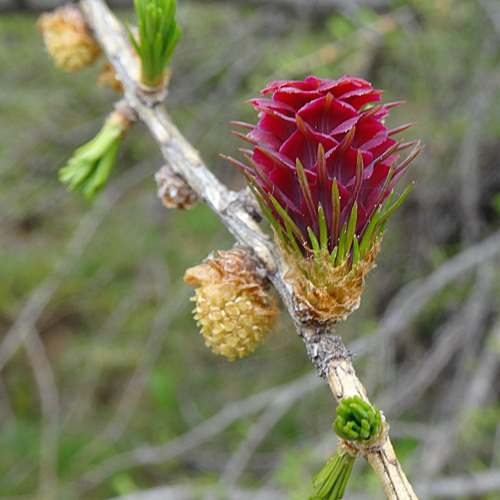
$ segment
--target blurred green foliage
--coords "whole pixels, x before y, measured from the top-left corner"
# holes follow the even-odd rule
[[[124,468],[89,487],[80,478],[107,460],[148,443],[160,446],[215,415],[226,404],[296,379],[312,370],[301,342],[283,313],[279,325],[253,356],[230,364],[206,350],[191,314],[190,289],[181,281],[185,269],[200,262],[211,251],[230,247],[234,242],[218,220],[203,204],[187,212],[167,212],[157,198],[153,174],[163,163],[152,138],[139,123],[125,139],[108,189],[92,204],[58,184],[57,172],[77,147],[92,138],[118,98],[112,90],[94,86],[103,62],[72,76],[60,72],[48,60],[31,14],[0,16],[0,111],[3,119],[0,140],[0,340],[4,338],[39,285],[53,278],[60,283],[35,323],[54,376],[58,404],[54,411],[57,437],[47,438],[50,427],[33,359],[21,348],[0,374],[0,498],[75,499],[107,498],[162,484],[189,483],[202,492],[205,484],[214,484],[255,421],[255,416],[242,418],[194,450],[155,465]],[[178,125],[216,174],[236,190],[244,186],[241,177],[218,157],[220,152],[237,157],[241,142],[230,133],[229,120],[256,121],[251,106],[243,104],[272,79],[301,78],[311,73],[333,79],[347,73],[365,78],[386,91],[384,100],[406,100],[408,104],[391,110],[390,124],[418,121],[404,139],[421,138],[427,147],[408,175],[419,183],[388,226],[377,268],[369,277],[361,309],[338,328],[348,344],[363,336],[369,342],[391,299],[404,285],[427,274],[471,243],[464,234],[460,194],[468,174],[459,167],[464,145],[475,132],[479,200],[477,233],[469,235],[474,242],[499,228],[500,152],[500,99],[490,98],[484,105],[485,91],[498,95],[499,38],[487,13],[473,0],[397,0],[378,12],[365,8],[343,15],[335,13],[317,18],[286,11],[213,3],[179,2],[179,22],[185,31],[172,61],[173,73],[166,105]],[[326,385],[295,402],[276,424],[245,469],[239,483],[255,489],[272,483],[296,500],[311,494],[311,479],[332,454],[335,444],[331,426],[336,408]],[[460,310],[475,284],[470,274],[459,283],[445,287],[420,317],[388,346],[390,363],[374,348],[371,358],[360,357],[355,366],[376,398],[431,354],[441,325]],[[445,472],[456,473],[490,467],[492,461],[491,436],[500,417],[498,386],[484,409],[467,416],[474,431],[460,442],[462,455],[444,466]],[[404,408],[391,408],[404,427],[435,425],[432,418],[452,418],[440,409],[444,381]],[[412,479],[419,479],[426,442],[423,436],[396,432],[396,445]],[[381,492],[369,468],[357,464],[347,491],[365,491],[379,499]],[[493,286],[483,330],[477,332],[474,356],[481,352],[481,340],[498,313],[498,290]],[[76,258],[71,238],[94,221],[95,227]],[[442,373],[447,382],[463,368],[462,358],[452,361]],[[56,447],[57,465],[50,469],[51,444]],[[121,19],[131,19],[132,12],[119,12]],[[58,270],[62,262],[70,263],[66,273]]]

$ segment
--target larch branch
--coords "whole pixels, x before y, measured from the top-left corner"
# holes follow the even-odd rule
[[[295,299],[292,288],[283,278],[287,270],[287,266],[276,246],[261,230],[246,208],[244,195],[227,189],[206,167],[199,154],[180,132],[170,118],[160,96],[148,92],[139,82],[139,63],[132,53],[124,28],[101,0],[80,0],[80,5],[94,34],[115,70],[124,90],[125,99],[129,106],[146,125],[156,141],[169,168],[175,173],[181,175],[196,193],[218,216],[240,245],[253,250],[268,278],[276,288],[297,329],[297,333],[304,339],[309,357],[323,377],[327,377],[334,395],[339,402],[344,396],[358,395],[368,402],[365,389],[355,374],[348,351],[331,325],[312,324],[298,314],[300,306]],[[416,500],[415,495],[395,456],[390,440],[386,438],[383,445],[370,451],[365,448],[362,452],[372,466],[389,499]]]

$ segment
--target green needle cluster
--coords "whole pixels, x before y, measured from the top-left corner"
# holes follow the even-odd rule
[[[333,457],[317,476],[313,480],[314,493],[309,500],[339,500],[343,497],[347,483],[351,473],[356,457],[347,452],[343,451],[339,445]]]
[[[342,438],[349,441],[356,441],[364,443],[374,440],[380,435],[381,427],[381,418],[379,410],[364,401],[358,396],[343,399],[337,408],[337,417],[333,424],[334,431]]]
[[[247,174],[249,185],[255,195],[264,214],[273,226],[285,249],[289,253],[295,253],[299,259],[303,257],[303,248],[309,248],[318,262],[321,261],[321,253],[328,250],[329,237],[325,214],[321,202],[317,208],[317,217],[319,229],[319,239],[310,226],[307,228],[310,244],[292,219],[288,212],[278,202],[272,194],[263,196],[264,190]],[[385,202],[373,214],[362,237],[358,237],[355,233],[358,214],[358,205],[354,203],[348,223],[344,223],[340,231],[337,244],[330,254],[329,260],[332,267],[339,266],[351,256],[350,267],[354,267],[365,255],[371,246],[383,233],[386,221],[402,203],[409,193],[414,184],[410,184],[393,205],[394,194],[392,190]],[[337,181],[333,180],[332,191],[332,203],[338,220],[340,212],[340,198]],[[270,208],[264,202],[264,196],[268,197],[276,212],[282,218],[284,230]],[[297,160],[297,169],[299,180],[306,176],[299,160]],[[307,186],[304,181],[300,186]]]
[[[111,170],[114,165],[124,131],[120,125],[110,123],[106,123],[98,135],[86,144],[77,149],[66,165],[59,172],[59,180],[63,183],[68,185],[68,189],[81,191],[90,200],[96,193],[104,188]]]
[[[162,83],[165,78],[167,66],[182,32],[175,19],[176,0],[133,0],[138,19],[139,43],[135,38],[127,25],[130,40],[141,60],[142,68],[142,80],[144,84],[153,87]]]

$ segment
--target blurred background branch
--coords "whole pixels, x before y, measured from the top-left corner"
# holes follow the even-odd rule
[[[266,6],[276,8],[306,12],[330,12],[335,10],[346,11],[352,11],[360,7],[379,8],[385,7],[390,4],[390,0],[191,0],[192,2],[229,4],[239,6],[251,5]],[[0,0],[0,10],[13,12],[30,10],[40,12],[47,10],[55,9],[63,3],[59,0]],[[114,8],[133,7],[133,0],[109,0],[107,3],[110,7]]]
[[[150,137],[140,125],[128,132],[111,185],[91,206],[59,185],[56,173],[72,152],[99,130],[116,96],[110,89],[94,87],[103,63],[76,76],[60,73],[47,58],[34,26],[37,19],[19,2],[10,2],[19,12],[0,16],[2,133],[0,140],[0,445],[0,498],[52,500],[111,498],[143,499],[223,496],[226,481],[235,498],[303,500],[311,494],[310,480],[331,455],[336,443],[331,427],[336,407],[322,381],[317,378],[284,314],[280,326],[251,357],[229,364],[206,350],[190,314],[189,290],[180,280],[185,269],[200,262],[211,250],[229,248],[234,242],[210,211],[201,206],[189,211],[167,212],[156,198],[153,174],[163,163]],[[229,120],[255,121],[249,106],[241,104],[273,78],[302,78],[310,73],[335,79],[347,73],[371,80],[375,87],[387,89],[386,100],[407,100],[407,104],[391,111],[395,122],[420,121],[405,139],[422,138],[427,148],[408,174],[418,184],[388,227],[377,268],[368,278],[361,308],[338,329],[355,355],[355,368],[389,421],[397,450],[420,498],[495,499],[499,496],[500,438],[500,289],[500,142],[500,103],[498,96],[500,43],[497,2],[489,0],[397,0],[377,3],[350,2],[352,11],[334,1],[311,15],[270,2],[180,2],[179,21],[184,31],[172,64],[173,73],[167,103],[170,113],[213,170],[235,190],[244,186],[238,175],[217,156],[220,152],[237,157],[238,141],[231,136]],[[359,461],[345,497],[353,500],[384,498],[370,471]],[[132,11],[123,9],[119,16],[132,21]],[[24,5],[46,8],[43,0]]]

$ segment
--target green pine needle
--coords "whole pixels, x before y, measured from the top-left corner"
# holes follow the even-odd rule
[[[320,246],[322,250],[328,250],[328,232],[326,220],[324,212],[321,203],[319,203],[318,208],[319,234],[320,232]]]
[[[317,238],[312,229],[309,226],[307,229],[311,243],[315,261],[316,274],[320,279],[324,274],[322,268],[323,266],[321,258],[321,251],[320,244]],[[316,280],[313,280],[315,284],[316,284]]]
[[[292,232],[292,229],[290,225],[286,219],[284,221],[287,236],[289,241],[290,241],[292,249],[294,250],[297,256],[297,257],[302,258],[303,254]]]
[[[370,246],[373,241],[372,236],[376,227],[377,227],[378,222],[382,209],[380,206],[375,212],[372,217],[366,229],[361,242],[359,248],[360,259],[363,259],[366,252]]]
[[[339,266],[345,260],[346,246],[346,238],[347,228],[346,224],[344,224],[341,231],[337,247],[338,249],[336,257],[336,266]]]
[[[352,265],[353,267],[357,265],[360,259],[360,254],[359,243],[357,238],[354,238],[353,241],[353,254]]]
[[[389,206],[392,201],[392,191],[388,202],[386,204],[388,207],[381,216],[380,219],[379,224],[385,224],[390,215],[392,215],[395,211],[401,205],[412,189],[414,184],[412,183],[407,187],[403,193],[395,203],[391,206]]]
[[[309,237],[311,242],[312,250],[313,250],[315,254],[319,254],[321,251],[320,244],[316,236],[313,231],[309,226],[307,229]]]
[[[297,238],[301,241],[303,247],[307,246],[307,243],[302,233],[288,214],[286,210],[282,207],[274,197],[274,196],[270,195],[271,201],[275,209],[282,218],[285,224],[285,228],[289,228],[291,233]],[[295,238],[291,238],[292,242],[295,241]],[[299,250],[301,256],[303,252]]]
[[[338,251],[338,247],[336,245],[333,250],[330,257],[330,264],[333,266],[335,266],[336,259]]]
[[[248,184],[255,196],[264,215],[274,228],[287,252],[291,254],[291,243],[288,238],[283,232],[280,224],[273,214],[271,210],[264,201],[261,195],[258,194],[258,189],[261,189],[254,179],[247,173],[248,180]]]
[[[332,185],[332,232],[331,236],[335,242],[339,236],[336,232],[336,229],[338,226],[340,218],[340,198],[337,181],[338,180],[334,179]]]
[[[346,258],[348,256],[351,250],[352,245],[355,234],[357,219],[357,203],[355,203],[351,212],[348,229],[346,235],[345,254]]]

